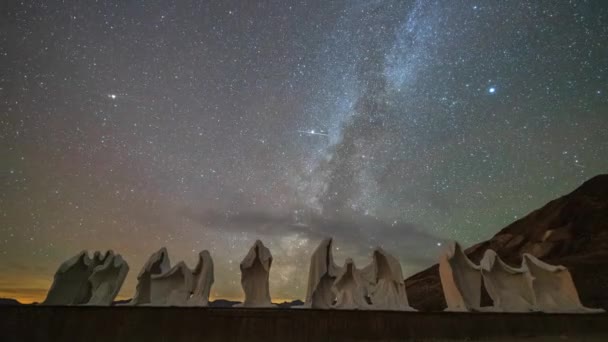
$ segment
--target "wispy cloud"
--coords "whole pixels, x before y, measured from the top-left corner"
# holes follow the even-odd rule
[[[185,208],[181,211],[182,215],[210,229],[226,232],[241,232],[245,230],[252,234],[262,237],[269,236],[297,234],[311,240],[320,240],[326,237],[333,237],[342,243],[350,245],[360,251],[367,251],[370,247],[381,246],[395,250],[412,261],[428,261],[420,256],[421,252],[443,240],[425,232],[422,228],[408,222],[394,222],[390,224],[371,216],[359,214],[355,212],[348,212],[332,217],[321,216],[312,212],[303,217],[296,218],[290,214],[275,213],[263,211],[225,212],[213,210],[196,210],[192,208]]]

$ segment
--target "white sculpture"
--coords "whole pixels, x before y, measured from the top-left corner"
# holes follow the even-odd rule
[[[150,279],[150,305],[161,306],[184,306],[190,297],[193,285],[192,273],[183,261],[182,261],[167,271],[159,274],[151,274]]]
[[[208,251],[205,250],[199,253],[199,259],[194,270],[190,270],[183,261],[171,267],[167,250],[163,247],[151,256],[138,275],[138,282],[135,295],[130,304],[135,305],[174,306],[207,306],[210,290],[214,280],[213,261]]]
[[[503,262],[493,250],[486,250],[480,264],[485,287],[489,295],[492,299],[494,303],[493,310],[504,312],[525,312],[534,311],[536,305],[534,293],[532,287],[532,278],[526,266],[518,268],[512,267]]]
[[[522,265],[529,270],[532,280],[532,286],[538,310],[545,312],[567,312],[584,313],[603,312],[603,309],[593,309],[584,307],[579,298],[578,293],[569,271],[566,267],[550,265],[527,253],[523,255]]]
[[[356,267],[352,259],[348,258],[337,277],[332,288],[336,298],[336,302],[333,307],[337,309],[372,309],[371,305],[366,301],[367,291],[367,284]]]
[[[199,253],[199,259],[195,268],[192,272],[193,278],[193,288],[192,295],[188,300],[188,305],[195,306],[208,306],[210,290],[214,282],[214,268],[213,261],[210,254],[207,250],[205,250]]]
[[[312,254],[310,264],[307,291],[305,303],[302,307],[307,308],[328,309],[332,307],[335,299],[335,295],[332,290],[332,286],[341,269],[334,263],[332,252],[332,238],[327,238],[322,241]]]
[[[241,274],[241,282],[245,297],[244,302],[234,306],[251,307],[269,307],[274,306],[271,301],[269,289],[269,273],[273,258],[268,248],[266,248],[260,240],[256,240],[255,244],[251,248],[246,256],[240,264]]]
[[[102,255],[98,250],[94,254],[91,259],[87,251],[83,251],[61,264],[55,275],[53,283],[43,304],[50,305],[77,305],[81,304],[96,305],[110,305],[116,296],[124,280],[129,269],[127,264],[120,255],[115,255],[111,250]]]
[[[46,298],[43,304],[48,305],[72,305],[79,304],[85,301],[87,296],[87,281],[92,272],[92,261],[88,255],[87,251],[83,251],[61,264],[54,276],[54,281],[50,288]]]
[[[126,277],[129,270],[129,266],[120,255],[116,255],[110,250],[106,256],[103,264],[95,267],[88,281],[90,285],[91,293],[90,298],[86,304],[91,305],[110,306],[116,297]]]
[[[151,275],[158,275],[166,272],[170,270],[170,262],[167,250],[164,247],[152,254],[138,275],[137,279],[138,281],[135,294],[130,303],[132,305],[143,305],[151,303]]]
[[[447,305],[447,311],[467,311],[480,309],[481,287],[481,280],[480,267],[472,262],[463,252],[459,244],[455,242],[450,242],[444,254],[440,257],[439,268],[439,272],[443,291]]]
[[[416,311],[409,306],[401,266],[397,259],[379,247],[374,250],[372,263],[368,268],[372,271],[366,271],[370,277],[371,286],[369,290],[370,298],[374,309],[385,310]]]

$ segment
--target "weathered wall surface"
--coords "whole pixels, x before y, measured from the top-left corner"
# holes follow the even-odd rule
[[[579,340],[583,337],[600,340],[608,340],[608,314],[580,315],[556,314],[507,314],[435,313],[282,309],[247,309],[128,307],[56,307],[34,306],[0,306],[0,340],[7,342],[11,341],[169,341],[173,342],[190,341],[368,341],[390,341],[446,339],[460,338],[488,340],[498,337],[506,338],[539,336],[568,337],[572,340]]]

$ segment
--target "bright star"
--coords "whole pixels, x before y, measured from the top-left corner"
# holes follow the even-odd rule
[[[311,135],[322,136],[328,136],[328,134],[323,132],[324,131],[317,132],[317,131],[313,129],[314,130],[298,130],[297,132],[299,133]]]
[[[490,94],[494,94],[496,92],[496,88],[494,87],[490,87],[488,91]]]
[[[110,94],[107,96],[113,100],[117,98],[117,95],[115,94]]]

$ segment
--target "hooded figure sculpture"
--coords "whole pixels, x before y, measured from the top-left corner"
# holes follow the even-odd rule
[[[406,293],[404,279],[399,261],[394,257],[379,247],[374,250],[372,263],[365,272],[370,278],[370,298],[374,309],[384,310],[416,311],[409,305]]]
[[[367,291],[367,284],[356,267],[352,259],[348,258],[346,261],[333,285],[332,290],[334,293],[336,298],[336,302],[333,307],[337,309],[371,309],[371,305],[366,301]]]
[[[302,307],[307,308],[330,309],[334,302],[335,296],[332,290],[332,286],[341,269],[334,263],[332,252],[332,244],[333,240],[330,237],[322,241],[312,254],[310,264],[307,291],[305,303]]]
[[[439,265],[439,272],[443,291],[447,305],[447,311],[462,311],[479,310],[480,306],[481,290],[481,280],[480,267],[476,265],[466,256],[457,242],[450,242],[446,251],[440,258]]]
[[[542,261],[530,254],[523,254],[522,264],[529,270],[532,280],[532,286],[535,297],[538,310],[545,312],[592,313],[604,311],[601,309],[593,309],[584,307],[579,298],[578,293],[569,271],[565,266],[553,266]]]
[[[56,272],[54,278],[52,285],[43,304],[50,305],[74,305],[81,304],[87,301],[90,294],[87,282],[94,269],[98,264],[93,261],[89,256],[87,251],[81,251],[80,253],[64,262],[60,266]]]
[[[150,305],[163,306],[185,306],[192,292],[193,284],[192,273],[183,261],[182,261],[167,271],[159,274],[150,274]]]
[[[86,305],[97,305],[110,306],[120,290],[129,270],[129,267],[125,260],[119,254],[115,255],[112,251],[108,251],[103,264],[95,267],[91,275],[88,280],[91,290],[91,295]]]
[[[136,293],[130,304],[135,305],[172,306],[207,306],[211,286],[214,281],[213,262],[209,252],[205,250],[199,253],[199,260],[194,270],[189,269],[183,260],[171,268],[167,250],[163,247],[151,256],[140,272],[136,289]]]
[[[494,303],[493,310],[503,312],[525,312],[534,311],[536,305],[534,293],[532,287],[532,278],[529,273],[527,267],[516,268],[508,265],[501,260],[493,250],[486,250],[480,264],[485,287],[489,295],[492,299]]]
[[[59,268],[55,274],[53,283],[43,304],[50,305],[79,305],[83,304],[98,305],[110,305],[120,289],[128,271],[128,266],[120,255],[115,255],[111,250],[102,255],[98,250],[94,254],[91,259],[87,251],[83,251],[61,264]]]
[[[274,306],[271,302],[269,287],[269,273],[273,258],[269,250],[260,240],[256,240],[255,244],[251,248],[246,256],[240,264],[241,274],[241,282],[245,297],[244,302],[234,306],[251,307],[269,307]]]
[[[210,254],[207,250],[205,250],[199,253],[199,259],[195,268],[192,272],[193,278],[193,292],[188,301],[188,305],[195,306],[208,306],[210,290],[214,282],[214,270],[213,261]]]
[[[137,278],[138,281],[135,294],[130,304],[135,305],[143,305],[151,303],[151,275],[158,275],[166,272],[170,270],[170,262],[167,249],[164,247],[152,254],[141,270]]]

